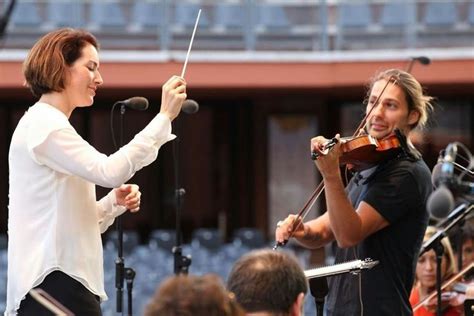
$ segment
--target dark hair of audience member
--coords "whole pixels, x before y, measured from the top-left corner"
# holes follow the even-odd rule
[[[194,316],[198,315],[211,316],[244,316],[245,314],[243,310],[234,299],[234,295],[226,290],[220,278],[216,275],[209,274],[204,276],[184,275],[174,276],[167,279],[161,284],[145,310],[145,316]]]
[[[294,257],[286,253],[269,250],[256,250],[240,258],[234,266],[229,276],[227,284],[228,290],[234,293],[237,301],[244,308],[246,312],[270,312],[276,314],[284,314],[288,313],[300,293],[306,294],[308,287],[304,272]]]

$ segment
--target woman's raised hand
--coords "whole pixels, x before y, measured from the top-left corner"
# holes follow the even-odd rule
[[[162,87],[162,101],[161,106],[160,113],[168,116],[171,121],[175,119],[180,113],[182,104],[187,97],[186,92],[186,83],[184,79],[180,77],[176,76],[172,76]]]

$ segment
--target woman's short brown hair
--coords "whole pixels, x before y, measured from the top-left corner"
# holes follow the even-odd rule
[[[23,65],[23,72],[26,80],[26,84],[30,89],[34,95],[38,97],[45,93],[54,91],[59,92],[63,90],[65,86],[66,73],[65,69],[81,57],[82,49],[88,44],[92,44],[96,49],[100,48],[98,42],[92,34],[86,31],[69,28],[63,28],[51,32],[45,35],[37,41],[30,51]]]

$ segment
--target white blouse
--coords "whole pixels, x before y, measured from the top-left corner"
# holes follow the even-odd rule
[[[124,207],[116,205],[115,194],[113,190],[100,201],[96,201],[95,184],[105,187],[116,188],[132,177],[134,173],[155,160],[159,149],[163,144],[175,138],[171,133],[171,123],[168,117],[159,114],[129,143],[110,156],[103,155],[85,141],[72,127],[64,113],[50,105],[38,102],[30,108],[20,120],[12,138],[9,154],[9,207],[8,230],[9,238],[8,263],[7,305],[5,315],[16,315],[16,312],[29,290],[41,283],[51,271],[60,270],[80,282],[88,289],[103,300],[107,299],[104,289],[102,244],[100,235],[113,223],[114,218],[125,211]]]

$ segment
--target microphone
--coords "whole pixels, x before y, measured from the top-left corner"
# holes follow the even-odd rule
[[[432,172],[432,185],[437,188],[429,197],[427,203],[427,209],[432,217],[439,220],[445,218],[454,207],[455,204],[453,194],[449,189],[451,188],[454,181],[454,167],[453,162],[455,161],[457,153],[457,148],[456,144],[450,143],[445,149],[443,158],[439,159]]]
[[[460,181],[456,176],[454,172],[454,163],[456,159],[458,150],[457,143],[449,143],[444,152],[433,169],[432,174],[432,181],[433,185],[437,189],[429,196],[427,203],[427,208],[432,217],[439,220],[447,217],[450,218],[454,216],[451,212],[455,205],[455,196],[467,194],[474,194],[474,183]]]
[[[456,159],[457,153],[457,147],[456,143],[450,143],[446,148],[441,163],[442,161],[441,170],[441,177],[440,181],[452,181],[454,173],[454,163]]]
[[[432,172],[432,183],[436,189],[429,197],[427,203],[427,209],[432,217],[439,220],[445,218],[454,207],[455,204],[453,195],[449,189],[453,181],[454,171],[454,167],[453,163],[455,160],[457,153],[457,145],[450,143],[445,149],[443,158],[439,159]]]
[[[199,111],[199,105],[195,100],[189,99],[188,99],[183,102],[181,110],[185,113],[189,114],[193,114]]]
[[[438,162],[433,169],[432,174],[432,182],[435,188],[443,184],[453,191],[455,195],[458,194],[474,194],[474,183],[470,182],[462,181],[454,174],[454,163],[456,159],[458,150],[456,142],[448,145],[444,153],[444,156],[438,160]]]
[[[434,190],[428,199],[427,204],[427,208],[432,217],[439,220],[448,217],[449,220],[453,214],[449,212],[454,208],[455,202],[454,196],[465,195],[474,195],[474,183],[470,182],[460,181],[449,175],[452,173],[451,166],[444,165],[446,162],[440,162],[433,167],[432,176],[432,182],[436,190]],[[443,168],[447,171],[448,176],[445,175],[446,172],[442,172]],[[451,159],[449,152],[445,157],[448,156],[448,159]]]
[[[411,57],[407,67],[406,72],[410,73],[412,69],[415,62],[418,62],[423,65],[429,65],[431,62],[430,58],[429,58],[425,56],[419,56],[415,57]]]
[[[149,103],[147,99],[143,97],[133,97],[122,101],[120,101],[116,102],[116,105],[123,105],[131,109],[136,110],[143,111],[147,109],[149,105]]]
[[[440,185],[429,197],[427,203],[427,207],[428,211],[432,217],[438,220],[446,218],[451,211],[454,207],[455,203],[453,195],[449,189],[444,185]]]
[[[429,58],[425,56],[419,56],[417,57],[412,57],[412,60],[416,60],[417,61],[421,63],[419,64],[425,65],[429,65],[431,62],[430,58]]]
[[[328,285],[326,277],[323,277],[319,278],[313,278],[309,279],[309,283],[310,291],[315,300],[317,316],[323,316],[325,297],[328,293],[329,289],[328,290]]]

